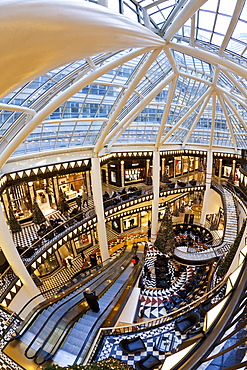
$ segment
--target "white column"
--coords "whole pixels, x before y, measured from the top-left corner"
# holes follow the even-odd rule
[[[219,170],[219,179],[221,179],[222,175],[222,159],[219,159],[220,163]]]
[[[26,268],[15,246],[11,235],[5,220],[2,208],[2,205],[0,205],[0,225],[1,231],[0,246],[9,264],[13,270],[17,277],[19,277],[22,282],[27,294],[26,298],[28,300],[41,293],[33,281]],[[23,306],[24,304],[26,302],[23,302]],[[40,302],[40,297],[39,300]]]
[[[95,211],[97,215],[97,229],[102,260],[103,261],[109,258],[108,245],[106,233],[105,222],[103,203],[102,185],[101,176],[100,161],[98,157],[91,158],[92,168],[91,175],[92,189]]]
[[[90,175],[90,171],[86,171],[86,183],[88,196],[91,196],[91,188]]]
[[[161,179],[164,175],[165,171],[165,165],[166,159],[164,158],[162,158],[162,162],[161,173]]]
[[[233,180],[234,180],[236,168],[236,160],[233,160],[232,165],[232,172]]]
[[[159,151],[155,150],[154,152],[153,150],[153,193],[152,210],[152,214],[151,235],[151,242],[154,242],[156,238],[158,226],[158,218],[159,198],[159,187],[160,183],[159,179],[160,175],[160,155]]]
[[[211,184],[212,176],[212,170],[213,156],[212,151],[208,151],[207,154],[207,161],[206,178],[206,182],[205,180],[206,185],[206,189],[204,193],[203,206],[202,210],[200,223],[203,224],[205,223],[206,212],[207,206],[209,200],[209,196]]]
[[[124,187],[125,185],[125,181],[124,166],[124,161],[123,160],[119,163],[121,163],[121,186]]]
[[[147,159],[146,162],[146,177],[150,176],[149,175],[150,163],[150,159]]]

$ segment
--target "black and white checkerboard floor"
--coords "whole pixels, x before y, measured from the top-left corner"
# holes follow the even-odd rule
[[[188,266],[184,267],[185,271],[181,272],[181,274],[177,277],[175,277],[175,269],[174,265],[171,260],[167,262],[168,269],[171,281],[170,287],[165,289],[160,289],[156,287],[155,262],[162,254],[155,248],[150,244],[146,256],[145,260],[143,264],[142,273],[144,277],[143,282],[145,288],[141,289],[140,299],[141,301],[140,311],[143,311],[142,317],[150,319],[154,319],[166,315],[167,312],[165,308],[164,301],[169,300],[171,295],[175,293],[188,281],[189,281],[195,272],[195,266]],[[145,272],[145,268],[150,272],[148,278]]]
[[[17,364],[11,359],[2,352],[2,349],[6,346],[6,342],[2,339],[0,339],[0,369],[3,370],[22,370],[24,369]],[[7,327],[6,322],[10,317],[10,315],[5,312],[6,311],[0,310],[0,338],[2,338],[3,332],[5,331]],[[16,320],[11,326],[11,330],[10,330],[9,334],[13,333],[19,324],[19,321]]]
[[[135,367],[135,363],[149,354],[151,354],[156,357],[161,361],[164,361],[165,357],[169,355],[168,353],[163,353],[157,350],[155,346],[157,341],[165,334],[169,334],[173,336],[173,348],[176,349],[182,341],[186,339],[186,335],[182,335],[177,331],[175,331],[174,323],[175,321],[171,322],[158,327],[132,334],[113,335],[109,336],[105,336],[100,346],[97,350],[97,354],[94,360],[98,361],[111,356],[112,357],[119,359],[123,361],[129,365]],[[130,339],[132,338],[136,338],[138,335],[143,341],[146,347],[146,351],[136,354],[128,354],[123,352],[120,347],[119,344],[121,340],[126,338]],[[197,326],[198,330],[202,324],[198,324]]]

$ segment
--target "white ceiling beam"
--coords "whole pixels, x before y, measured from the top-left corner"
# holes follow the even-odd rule
[[[245,0],[238,0],[236,3],[236,5],[229,25],[227,31],[225,35],[222,43],[219,50],[219,55],[222,55],[227,46],[227,45],[232,34],[233,33],[236,26],[243,7],[245,3]]]
[[[178,75],[179,71],[178,72],[178,67],[175,59],[170,49],[166,48],[165,50],[164,48],[164,51],[171,65],[171,66],[176,74]]]
[[[95,121],[104,122],[108,120],[108,118],[96,117],[84,117],[82,118],[72,118],[56,119],[46,120],[42,122],[43,125],[47,125],[57,123],[75,122],[82,122]]]
[[[190,41],[190,45],[193,46],[195,45],[195,38],[196,22],[196,16],[194,13],[193,16],[191,18],[191,28]]]
[[[212,81],[205,80],[199,77],[192,75],[182,72],[179,72],[179,75],[183,77],[197,81],[201,83],[206,84],[209,86],[212,86],[213,82],[212,84]]]
[[[167,47],[195,57],[197,58],[205,61],[216,66],[218,65],[221,69],[221,65],[229,70],[230,70],[246,79],[247,79],[247,69],[244,67],[240,66],[240,65],[213,53],[208,51],[192,47],[193,46],[186,45],[179,43],[169,42],[168,44],[163,47],[165,48]]]
[[[29,116],[34,116],[36,113],[37,112],[33,109],[27,108],[29,107],[14,105],[15,104],[10,104],[0,103],[0,110],[14,111],[19,112],[25,113],[31,115]]]
[[[215,91],[213,91],[212,96],[212,117],[211,130],[209,146],[209,150],[211,151],[212,149],[214,138],[215,119],[216,113],[216,95]]]
[[[144,76],[147,71],[153,63],[158,56],[162,49],[160,48],[151,53],[143,65],[130,83],[127,89],[119,100],[116,107],[114,111],[109,118],[108,122],[104,129],[100,134],[97,142],[95,145],[95,151],[94,149],[95,154],[99,153],[101,151],[105,144],[105,140],[109,132],[126,103],[134,91],[137,85],[141,80]]]
[[[108,142],[116,135],[118,135],[119,131],[119,130],[126,129],[136,117],[152,100],[159,92],[163,90],[166,85],[170,83],[170,82],[175,76],[174,72],[173,73],[169,75],[154,88],[142,101],[138,103],[134,109],[126,115],[126,117],[120,122],[118,126],[113,129],[107,136],[104,142],[104,146]]]
[[[119,131],[113,139],[108,145],[109,150],[113,145],[114,145],[124,132],[133,122],[137,115],[138,116],[140,114],[143,109],[143,107],[140,107],[134,114],[130,115],[130,116],[127,122],[122,126],[121,127]],[[133,126],[136,127],[136,126],[137,125]],[[144,128],[145,130],[145,127]]]
[[[157,0],[149,4],[144,7],[143,8],[147,10],[151,8],[167,1],[169,0]]]
[[[90,74],[83,77],[70,86],[55,97],[42,109],[19,131],[17,135],[12,138],[10,143],[2,152],[0,158],[0,169],[8,159],[19,146],[34,129],[47,117],[56,109],[66,101],[73,95],[86,86],[91,83],[102,75],[122,64],[142,54],[150,51],[150,48],[141,49],[135,50],[118,58],[117,58],[93,71]]]
[[[207,105],[210,98],[210,96],[209,94],[206,98],[205,96],[205,100],[199,111],[199,112],[196,117],[196,118],[193,123],[189,131],[185,137],[184,141],[182,145],[183,149],[185,147],[188,141],[191,136],[191,135],[200,119]]]
[[[247,125],[241,116],[238,112],[234,105],[230,100],[228,96],[224,94],[224,99],[230,107],[235,114],[238,119],[241,123],[245,129],[246,131],[247,129]]]
[[[172,98],[173,100],[174,92],[176,87],[177,81],[177,75],[172,81],[168,92],[167,101],[163,114],[161,119],[160,126],[157,136],[156,141],[155,148],[158,150],[160,146],[160,142],[161,138],[164,128],[166,122],[168,117],[171,106]]]
[[[168,43],[171,39],[184,24],[188,19],[192,17],[192,15],[208,0],[192,0],[184,6],[184,7],[179,14],[179,15],[176,19],[167,30],[164,35],[164,38]]]
[[[232,82],[239,91],[244,95],[245,99],[247,99],[247,94],[246,89],[241,85],[242,84],[238,82],[237,79],[234,78],[229,72],[225,70],[224,73]]]
[[[233,100],[234,100],[239,104],[243,106],[243,107],[247,109],[247,105],[246,101],[242,100],[232,92],[227,90],[223,88],[218,85],[217,88],[217,90],[221,92],[223,94],[228,96]]]
[[[181,124],[191,115],[198,105],[200,105],[207,96],[211,93],[212,89],[213,88],[209,88],[197,101],[179,121],[174,126],[165,136],[162,140],[161,143],[162,144],[171,136],[176,129],[178,129]]]
[[[229,118],[227,110],[223,99],[221,95],[218,90],[217,94],[218,98],[224,113],[225,117],[229,130],[230,131],[234,146],[235,150],[236,153],[237,151],[237,145],[235,137],[231,123],[231,122]]]

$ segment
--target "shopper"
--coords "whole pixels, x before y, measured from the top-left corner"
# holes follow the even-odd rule
[[[85,203],[88,208],[88,195],[86,191],[84,191],[83,194],[83,207],[85,207]]]
[[[73,266],[72,262],[73,258],[70,254],[66,259],[66,260],[68,267],[71,267],[69,268],[73,267]]]
[[[82,206],[82,196],[80,195],[78,195],[76,199],[75,198],[76,201],[76,205],[77,203],[78,210],[81,210]]]
[[[133,266],[136,266],[138,264],[139,260],[138,256],[136,255],[134,256],[133,256],[131,261],[133,264]]]
[[[67,261],[64,259],[62,259],[62,265],[65,267],[67,267]]]
[[[91,292],[90,288],[86,288],[85,293],[84,291],[84,296],[89,306],[92,310],[94,312],[99,312],[100,310],[98,300],[98,296],[94,293],[96,292]]]

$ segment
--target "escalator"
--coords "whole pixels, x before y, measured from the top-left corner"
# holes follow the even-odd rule
[[[20,340],[27,345],[25,352],[26,357],[30,359],[34,359],[35,363],[41,364],[49,359],[58,351],[66,353],[66,356],[70,358],[70,362],[75,360],[80,353],[82,345],[91,332],[93,327],[97,326],[105,320],[109,306],[130,273],[133,269],[130,265],[132,254],[126,251],[121,258],[116,261],[108,268],[90,281],[90,289],[95,290],[100,298],[100,304],[101,310],[100,314],[95,314],[91,312],[87,313],[88,307],[84,299],[83,292],[86,288],[85,284],[72,293],[53,303],[34,316],[35,320],[28,319],[29,324],[23,323],[25,330],[21,330],[19,334]],[[78,342],[76,337],[79,333],[80,331],[80,345],[77,346]],[[67,338],[66,336],[72,327],[71,333]],[[58,350],[64,340],[64,343],[61,350]],[[77,347],[77,353],[75,353],[75,347]],[[77,324],[78,318],[80,320]]]

